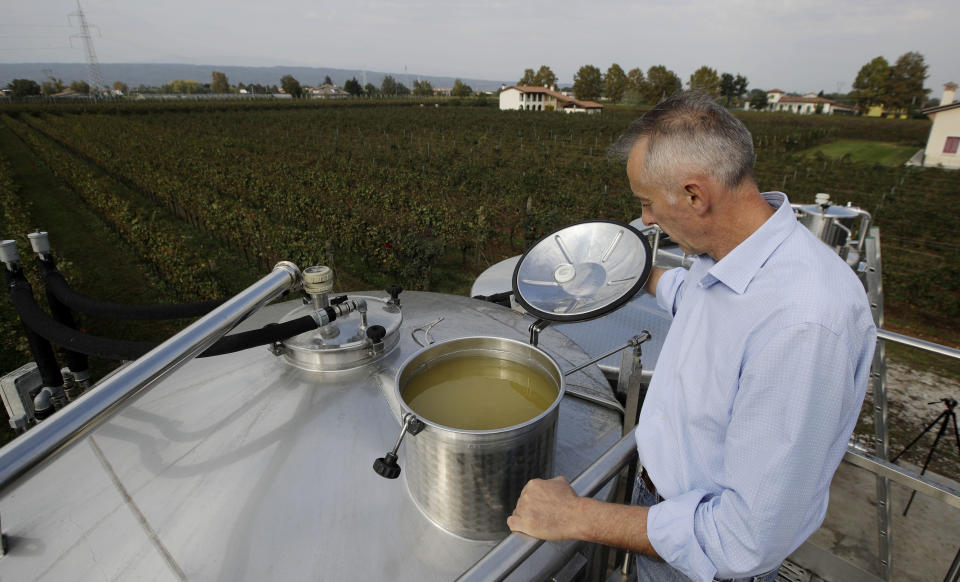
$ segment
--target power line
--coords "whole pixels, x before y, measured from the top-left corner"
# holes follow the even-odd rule
[[[71,36],[71,38],[78,37],[82,39],[84,44],[88,65],[88,72],[91,90],[99,94],[103,90],[105,83],[98,62],[90,32],[90,27],[82,10],[79,0],[77,0],[78,11],[69,16],[77,16],[80,22],[81,32]]]

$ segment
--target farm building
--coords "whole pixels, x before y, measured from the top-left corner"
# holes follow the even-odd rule
[[[955,101],[957,84],[952,82],[945,85],[943,94],[939,105],[922,110],[932,121],[931,128],[923,155],[923,165],[956,169],[960,169],[960,123],[960,102]]]
[[[834,114],[854,115],[858,112],[855,107],[830,100],[815,94],[809,94],[802,96],[787,95],[783,90],[775,89],[768,92],[768,111],[785,112],[804,114]]]
[[[317,87],[309,89],[310,98],[331,99],[341,99],[348,98],[352,95],[346,91],[334,85],[328,84],[323,84]]]
[[[561,93],[552,88],[529,86],[510,86],[502,89],[500,93],[500,110],[562,111],[566,113],[583,112],[590,114],[602,112],[603,106],[596,102],[579,100]]]

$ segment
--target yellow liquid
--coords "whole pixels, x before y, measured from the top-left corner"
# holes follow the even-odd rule
[[[417,415],[441,425],[464,430],[490,430],[522,424],[544,412],[557,398],[558,388],[552,380],[541,372],[516,362],[486,356],[457,357],[438,363],[414,376],[403,391],[403,399]]]

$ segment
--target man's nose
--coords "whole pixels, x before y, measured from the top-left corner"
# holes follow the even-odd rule
[[[656,219],[653,214],[649,209],[649,207],[642,207],[641,220],[645,226],[651,226],[657,223]]]

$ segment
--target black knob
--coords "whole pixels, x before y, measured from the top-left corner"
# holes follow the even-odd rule
[[[382,477],[389,479],[395,479],[401,474],[401,468],[397,463],[397,455],[391,452],[386,454],[386,456],[375,460],[373,467],[376,473]]]
[[[366,336],[374,343],[378,343],[382,341],[386,334],[386,331],[384,327],[380,325],[375,325],[369,327],[366,331]]]
[[[387,287],[386,291],[390,296],[392,301],[396,303],[400,294],[402,293],[403,289],[401,286],[394,284]]]

